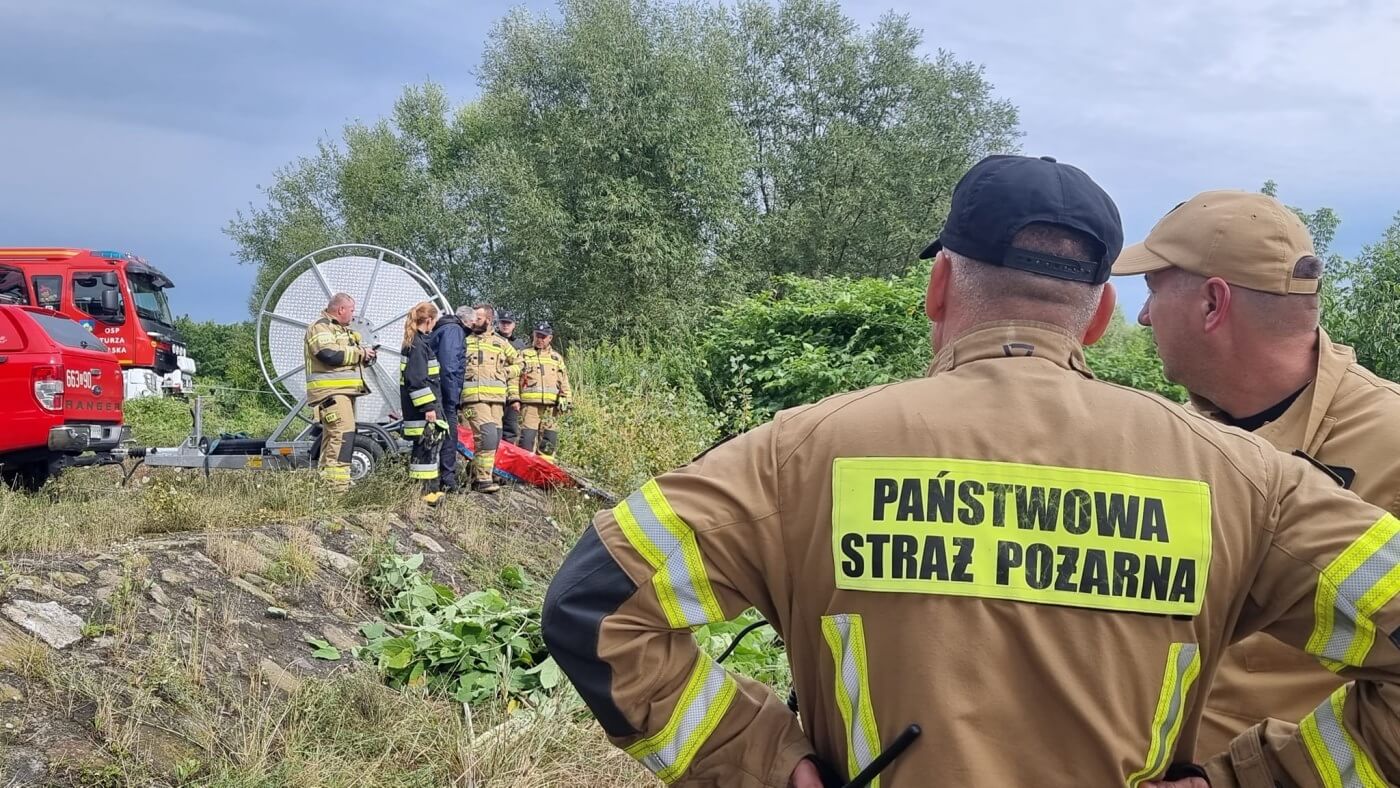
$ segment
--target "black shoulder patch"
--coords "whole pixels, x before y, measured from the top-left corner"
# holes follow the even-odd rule
[[[1308,462],[1326,474],[1340,486],[1344,489],[1350,489],[1351,485],[1355,479],[1356,473],[1354,469],[1342,466],[1333,466],[1325,464],[1308,454],[1300,450],[1296,450],[1291,454]]]

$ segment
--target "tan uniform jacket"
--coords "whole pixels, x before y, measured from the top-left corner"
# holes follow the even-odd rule
[[[520,353],[518,364],[520,370],[519,385],[521,401],[527,404],[546,405],[555,405],[561,399],[568,400],[571,395],[568,373],[562,355],[552,349],[543,352],[533,348],[528,348]]]
[[[494,332],[480,334],[468,333],[465,343],[465,372],[462,400],[462,404],[492,403],[501,404],[519,400],[517,352],[510,342]]]
[[[1334,343],[1320,330],[1318,366],[1314,381],[1280,418],[1253,432],[1285,452],[1303,451],[1327,466],[1331,466],[1348,488],[1369,502],[1400,515],[1400,386],[1377,377],[1356,362],[1352,348]],[[1228,649],[1208,701],[1197,750],[1205,755],[1220,752],[1243,730],[1269,717],[1297,722],[1344,682],[1340,677],[1267,634],[1259,633]],[[1210,416],[1218,415],[1213,406],[1201,401],[1198,406]]]
[[[1214,786],[1323,786],[1318,769],[1400,777],[1400,606],[1392,563],[1400,549],[1400,522],[1345,492],[1316,468],[1240,431],[1227,431],[1158,397],[1093,380],[1077,340],[1040,324],[994,322],[943,349],[931,377],[847,394],[792,410],[648,484],[613,510],[599,513],[551,584],[543,614],[544,635],[552,653],[615,742],[664,779],[679,785],[782,788],[799,759],[814,752],[848,776],[867,764],[912,722],[924,733],[879,779],[883,788],[1134,785],[1192,757],[1205,692],[1227,642],[1260,628],[1329,660],[1357,682],[1302,729],[1272,727],[1252,761],[1211,763]],[[768,687],[726,672],[699,651],[689,628],[735,616],[752,604],[771,622],[786,642],[803,724]]]
[[[308,327],[304,337],[307,399],[308,404],[315,405],[334,395],[343,394],[354,396],[366,393],[367,389],[362,372],[365,356],[358,333],[324,315]]]

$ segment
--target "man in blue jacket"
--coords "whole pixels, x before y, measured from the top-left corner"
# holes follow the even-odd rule
[[[448,493],[458,492],[456,473],[458,453],[455,431],[465,372],[465,326],[459,315],[445,314],[438,319],[430,338],[431,346],[439,361],[441,371],[440,375],[442,416],[455,432],[443,442],[440,454],[440,469],[439,482],[441,490]],[[470,314],[470,307],[462,307]]]

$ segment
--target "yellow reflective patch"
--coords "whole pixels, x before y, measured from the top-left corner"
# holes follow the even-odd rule
[[[1204,482],[1093,470],[986,461],[928,458],[844,458],[833,461],[833,551],[838,589],[965,596],[1087,608],[1172,615],[1197,615],[1202,608],[1212,552],[1210,487]]]

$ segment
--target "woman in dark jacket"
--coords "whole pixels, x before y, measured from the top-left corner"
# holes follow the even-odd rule
[[[437,319],[438,309],[433,303],[424,301],[414,306],[406,318],[401,367],[401,405],[403,416],[403,435],[414,440],[410,457],[409,472],[410,478],[423,480],[423,501],[436,506],[445,494],[439,490],[439,451],[446,433],[451,427],[439,415],[441,393],[439,380],[440,366],[428,337]]]

